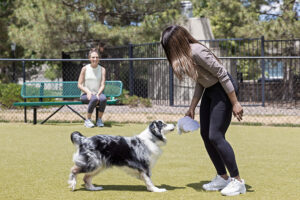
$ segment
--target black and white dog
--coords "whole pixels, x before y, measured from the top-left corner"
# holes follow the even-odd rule
[[[77,146],[77,151],[73,157],[73,161],[75,164],[71,169],[68,182],[74,192],[76,185],[76,177],[78,173],[85,173],[84,179],[86,190],[100,190],[104,188],[100,187],[95,187],[92,183],[92,178],[104,169],[114,166],[121,167],[131,174],[144,181],[148,190],[152,192],[165,192],[166,189],[155,187],[151,180],[151,170],[159,156],[161,155],[162,151],[159,147],[166,143],[165,134],[175,129],[174,124],[167,124],[160,120],[152,122],[143,132],[138,135],[132,137],[128,137],[104,135],[98,135],[90,137],[86,137],[78,132],[73,132],[71,135],[71,141]]]

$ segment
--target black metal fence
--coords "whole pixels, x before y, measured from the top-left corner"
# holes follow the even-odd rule
[[[247,39],[209,40],[201,42],[214,51],[221,59],[224,65],[237,81],[240,89],[238,97],[245,109],[245,114],[244,122],[251,123],[274,124],[300,124],[300,40],[277,40],[267,41],[263,38]],[[193,95],[193,81],[186,77],[180,82],[174,75],[167,61],[164,57],[164,53],[159,43],[144,44],[105,48],[102,54],[101,64],[107,69],[107,80],[121,80],[124,85],[125,98],[130,98],[129,102],[124,100],[123,105],[108,106],[104,116],[104,121],[137,122],[145,122],[159,118],[169,121],[176,121],[185,113]],[[0,59],[0,65],[10,67],[13,63],[16,67],[13,76],[9,73],[8,77],[19,77],[7,82],[21,83],[25,81],[57,80],[68,81],[77,80],[82,66],[88,63],[88,59],[73,59],[77,58],[87,58],[88,49],[81,51],[62,53],[63,59],[41,59],[37,60],[31,59]],[[1,100],[11,93],[0,92],[1,104],[0,121],[23,121],[24,112],[10,105],[14,99],[8,102]],[[63,121],[69,119],[76,122],[82,120],[66,110],[56,115],[55,121]],[[50,112],[52,108],[39,108],[40,121]],[[84,114],[86,110],[86,106],[75,106],[75,109]],[[30,108],[27,113],[29,120],[31,116]],[[144,104],[147,99],[150,104]]]

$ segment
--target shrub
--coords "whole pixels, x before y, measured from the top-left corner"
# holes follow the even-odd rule
[[[10,83],[8,84],[0,84],[0,100],[1,106],[3,106],[7,108],[12,108],[14,102],[23,101],[22,97],[20,96],[21,92],[21,87],[23,86],[14,83]]]
[[[148,107],[152,107],[152,104],[150,99],[148,98],[140,98],[140,102],[143,106]]]
[[[120,100],[120,104],[128,105],[126,104],[128,104],[128,100],[127,99],[129,95],[129,91],[124,89],[123,88],[122,93],[118,98]]]
[[[13,83],[8,83],[10,84],[0,84],[0,105],[6,108],[13,108],[13,103],[16,102],[22,102],[24,101],[22,97],[21,96],[21,91],[22,85],[17,84]],[[28,97],[27,102],[32,102],[39,101],[39,99],[37,98],[29,98]],[[56,101],[54,98],[46,98],[43,100],[49,102]],[[24,107],[20,107],[18,108],[22,108]]]
[[[139,104],[139,97],[135,95],[131,96],[130,95],[127,99],[128,101],[128,105],[131,107],[137,107]]]
[[[147,107],[152,107],[152,104],[150,99],[146,98],[139,97],[135,95],[131,96],[129,95],[129,91],[124,89],[123,88],[122,94],[118,99],[120,100],[120,104],[127,105],[129,105],[131,107],[136,107],[140,105]]]

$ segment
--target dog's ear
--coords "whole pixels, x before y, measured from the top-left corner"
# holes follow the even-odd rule
[[[151,133],[160,140],[163,141],[164,141],[164,139],[161,133],[161,131],[162,125],[155,121],[154,121],[150,124],[149,128]]]

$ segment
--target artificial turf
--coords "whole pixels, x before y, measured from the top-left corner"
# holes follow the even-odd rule
[[[87,136],[98,134],[106,134],[128,136],[139,134],[148,124],[127,124],[109,123],[107,127],[90,129],[84,128],[82,124],[62,124],[36,125],[17,123],[0,123],[0,199],[11,200],[42,200],[47,199],[51,200],[102,199],[108,200],[113,199],[139,200],[144,199],[161,199],[165,200],[184,199],[225,199],[219,192],[204,192],[200,186],[215,177],[215,170],[205,150],[199,131],[181,135],[175,131],[167,135],[168,141],[167,145],[163,147],[164,152],[153,169],[152,180],[156,186],[165,188],[169,191],[162,193],[148,193],[143,182],[128,175],[118,168],[109,169],[100,174],[92,180],[95,185],[104,187],[103,191],[88,191],[84,189],[81,173],[78,177],[76,191],[72,193],[68,186],[67,181],[72,162],[72,155],[75,149],[70,140],[70,133],[76,130]],[[299,199],[300,175],[300,127],[239,126],[231,125],[227,133],[227,139],[234,148],[241,176],[246,181],[247,193],[236,197],[229,197],[229,199]]]

